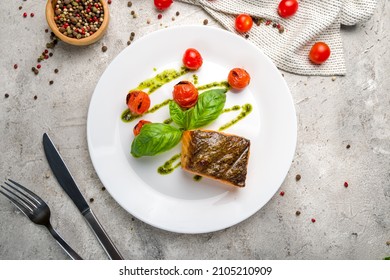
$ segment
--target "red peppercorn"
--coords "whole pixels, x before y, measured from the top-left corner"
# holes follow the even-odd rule
[[[39,69],[41,68],[41,65],[39,64],[38,63],[36,67]]]
[[[280,194],[280,196],[284,196],[285,192],[283,191],[281,191]]]
[[[27,17],[27,13],[25,11],[23,14],[23,17]]]
[[[110,4],[113,2],[110,0],[107,1],[109,5]]]
[[[347,188],[348,186],[348,182],[344,182],[344,187]]]
[[[315,217],[314,219],[313,217],[311,220],[312,223],[315,223],[316,221]]]
[[[31,13],[30,16],[33,17],[34,17],[34,13]]]
[[[44,53],[47,54],[48,52],[47,48],[46,50],[45,48]]]
[[[161,19],[162,18],[162,14],[158,14],[158,17],[156,18]]]
[[[50,57],[47,55],[45,55],[44,58],[47,59]]]
[[[271,20],[267,20],[265,24],[268,25],[270,25],[271,24]]]
[[[13,67],[15,68],[13,69],[15,69],[19,68],[18,67],[17,63],[16,65],[15,63]]]

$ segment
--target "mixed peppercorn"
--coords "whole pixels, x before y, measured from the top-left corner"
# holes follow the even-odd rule
[[[64,35],[71,38],[81,39],[93,35],[99,28],[103,22],[104,18],[104,10],[100,0],[58,0],[54,10],[55,15],[54,18],[59,31]]]

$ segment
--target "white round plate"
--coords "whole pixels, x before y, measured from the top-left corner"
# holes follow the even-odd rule
[[[151,225],[169,231],[183,233],[204,233],[220,230],[236,224],[246,219],[263,207],[277,191],[289,170],[295,151],[297,131],[295,110],[290,92],[278,69],[259,49],[241,37],[222,29],[202,26],[184,26],[157,31],[141,38],[125,49],[112,61],[98,82],[90,103],[87,126],[88,147],[93,164],[100,179],[113,198],[125,209],[135,217]],[[236,67],[244,68],[251,76],[250,85],[241,92],[228,91],[225,109],[234,105],[252,104],[253,110],[248,116],[223,132],[239,135],[249,139],[251,144],[246,184],[244,188],[229,187],[211,179],[203,178],[199,181],[195,181],[193,176],[179,167],[172,174],[160,175],[156,169],[174,155],[180,152],[180,144],[172,150],[153,157],[133,158],[130,154],[130,148],[133,137],[132,130],[138,120],[125,124],[120,117],[126,106],[125,101],[128,91],[137,87],[140,82],[167,69],[180,69],[182,56],[185,50],[190,47],[195,48],[201,53],[204,63],[198,71],[191,72],[165,85],[150,95],[152,106],[172,97],[172,86],[181,80],[194,80],[193,74],[197,75],[199,85],[226,80],[229,70]],[[148,114],[142,118],[155,122],[161,122],[170,117],[167,105],[152,114]],[[223,114],[206,129],[216,129],[238,115],[235,111]]]

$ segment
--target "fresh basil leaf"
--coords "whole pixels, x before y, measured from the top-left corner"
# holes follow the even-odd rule
[[[131,154],[135,157],[149,156],[153,156],[163,152],[167,151],[175,146],[181,141],[182,131],[179,129],[169,125],[160,123],[150,123],[143,126],[140,132],[134,139],[131,146]]]
[[[169,110],[171,118],[179,127],[184,128],[185,120],[186,116],[185,111],[183,111],[179,105],[174,101],[171,100],[169,103]]]
[[[221,114],[226,102],[226,95],[227,89],[211,89],[213,90],[206,91],[199,95],[197,103],[193,109],[191,116],[191,122],[189,122],[189,126],[184,129],[193,129],[205,126],[215,120]]]

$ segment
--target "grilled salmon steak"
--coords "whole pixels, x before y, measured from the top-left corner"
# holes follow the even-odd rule
[[[210,130],[191,130],[183,132],[182,141],[181,166],[186,171],[202,176],[217,180],[223,183],[239,187],[245,187],[245,183],[247,172],[247,168],[250,151],[250,141],[242,137]]]

